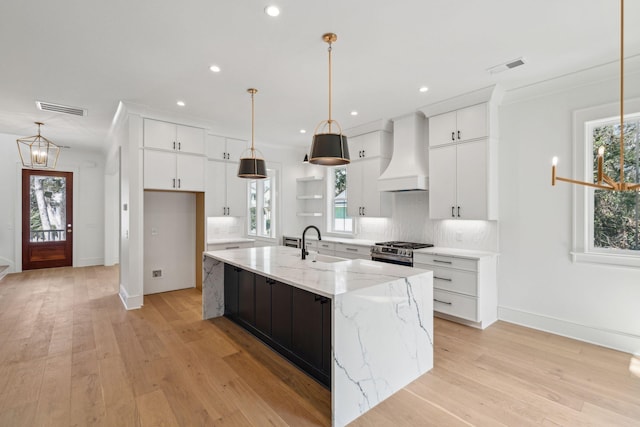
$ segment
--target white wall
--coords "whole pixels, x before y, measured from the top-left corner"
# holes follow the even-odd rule
[[[143,289],[145,295],[173,290],[195,287],[195,279],[196,215],[196,193],[144,191],[144,263],[143,268],[144,282]],[[161,277],[152,277],[153,270],[161,270]]]
[[[574,220],[572,209],[572,185],[564,183],[551,187],[551,157],[557,154],[562,160],[561,176],[571,177],[573,112],[580,109],[618,101],[618,77],[613,66],[606,79],[594,83],[577,85],[589,77],[585,72],[508,93],[500,110],[501,135],[500,142],[500,202],[499,318],[630,352],[640,352],[640,269],[627,268],[572,262],[570,256]],[[637,72],[626,76],[626,98],[640,97],[640,76]]]
[[[74,246],[74,266],[102,265],[104,261],[104,156],[100,152],[73,148],[61,150],[56,170],[74,172],[74,226],[73,230]],[[15,140],[23,135],[0,134],[0,201],[0,264],[10,265],[10,272],[21,271],[21,230],[20,226],[21,200],[21,166]]]

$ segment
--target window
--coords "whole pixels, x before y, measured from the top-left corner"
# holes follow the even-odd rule
[[[640,194],[636,192],[616,192],[575,185],[572,189],[574,197],[574,228],[572,250],[571,254],[574,261],[635,267],[640,267]],[[574,115],[574,177],[580,180],[593,181],[597,163],[597,151],[600,146],[605,145],[604,171],[615,180],[619,180],[619,103],[613,103],[576,111]],[[640,99],[625,100],[625,109],[634,113],[625,115],[625,182],[640,182]]]
[[[591,229],[591,245],[592,250],[640,255],[640,192],[636,191],[617,192],[597,189],[591,192],[589,225]],[[604,171],[615,180],[619,179],[620,169],[619,165],[620,153],[619,141],[620,135],[620,124],[617,118],[592,122],[588,124],[592,158],[595,163],[598,147],[605,146],[604,161]],[[640,182],[640,113],[625,119],[624,128],[625,153],[624,176],[626,182]]]
[[[275,205],[276,171],[268,168],[267,173],[268,177],[264,179],[248,181],[248,206],[249,210],[248,229],[248,235],[270,238],[275,238],[276,234],[275,213]]]
[[[353,227],[353,220],[348,216],[347,203],[347,167],[335,167],[328,170],[328,196],[328,208],[329,214],[327,215],[329,222],[328,227],[330,231],[338,233],[352,233]]]

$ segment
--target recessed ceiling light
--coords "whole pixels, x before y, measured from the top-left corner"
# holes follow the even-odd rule
[[[274,5],[269,5],[271,6],[268,6],[264,9],[266,14],[272,17],[277,17],[280,13],[280,11],[278,7]]]
[[[355,116],[359,115],[358,114],[358,112],[354,110],[355,111],[351,111],[350,114],[350,115]]]
[[[211,72],[217,73],[221,71],[220,67],[216,65],[211,65],[209,68]]]
[[[426,92],[430,89],[427,88],[429,87],[423,86],[419,88],[419,91],[422,93]]]
[[[306,130],[304,129],[300,129],[300,133],[303,134],[307,133],[306,132]]]
[[[185,106],[185,102],[180,100],[178,102],[177,100],[177,105],[181,107],[184,107]]]

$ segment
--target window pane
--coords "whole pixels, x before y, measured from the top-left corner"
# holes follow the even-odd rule
[[[263,235],[267,237],[271,237],[271,218],[272,214],[271,185],[271,180],[272,179],[268,178],[262,181],[263,187],[263,225],[262,229],[263,231]]]
[[[40,176],[32,175],[30,179],[30,242],[62,241],[66,241],[66,178],[62,177],[48,176]]]
[[[257,181],[251,181],[249,187],[249,226],[248,233],[252,235],[257,235]]]
[[[640,250],[640,193],[636,191],[621,192],[602,190],[594,190],[594,212],[593,216],[594,248],[604,248],[628,250]],[[608,175],[615,180],[619,180],[620,168],[619,164],[620,154],[619,140],[620,134],[620,123],[608,123],[593,128],[593,158],[595,171],[597,167],[597,154],[599,147],[605,146],[603,165],[604,173]],[[625,151],[624,176],[626,182],[640,182],[640,120],[636,118],[625,123],[624,134]],[[594,172],[594,181],[598,173]]]
[[[332,212],[333,220],[333,231],[342,232],[352,232],[352,219],[347,215],[347,167],[339,167],[334,169]]]

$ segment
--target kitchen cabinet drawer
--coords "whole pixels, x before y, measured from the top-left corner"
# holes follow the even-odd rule
[[[414,264],[427,264],[431,266],[436,266],[473,271],[477,271],[478,269],[476,259],[459,258],[446,256],[414,252]]]
[[[433,296],[434,294],[434,311],[454,316],[475,322],[478,321],[478,302],[477,298],[465,295],[450,292],[438,289],[434,289]]]
[[[433,283],[434,289],[440,289],[464,294],[476,297],[478,296],[477,287],[477,273],[469,271],[452,269],[438,266],[419,264],[414,264],[414,267],[433,270],[434,284]]]
[[[370,259],[371,246],[364,246],[352,245],[338,242],[334,244],[336,256],[343,256],[355,259]]]
[[[207,251],[225,250],[254,247],[254,242],[234,242],[236,243],[213,244],[207,244]]]

